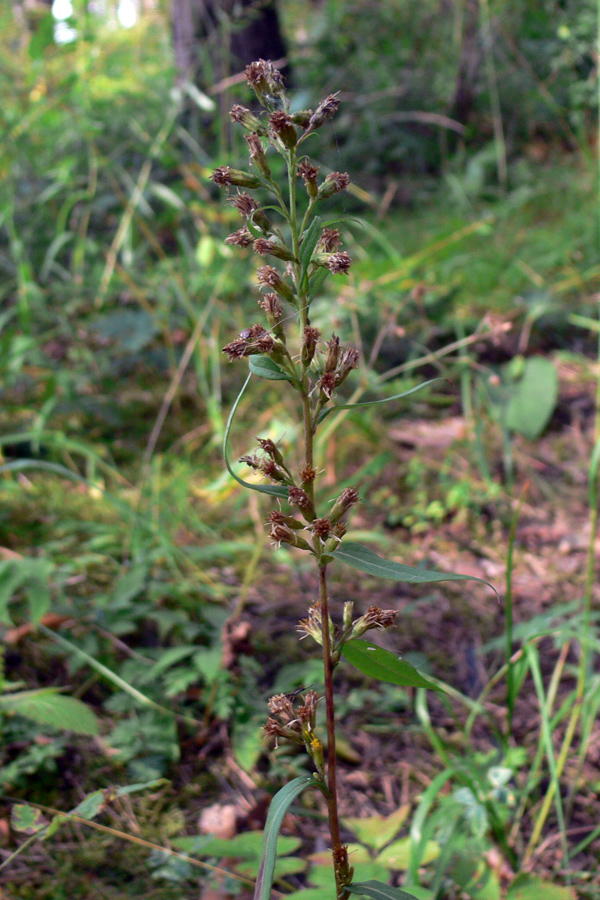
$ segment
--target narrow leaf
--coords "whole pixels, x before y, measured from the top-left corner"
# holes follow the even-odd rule
[[[417,669],[391,652],[364,640],[353,640],[343,644],[342,653],[351,664],[365,674],[377,680],[391,683],[402,686],[420,687],[438,690],[443,690],[419,674]]]
[[[287,373],[268,356],[259,355],[261,356],[251,356],[249,363],[250,373],[269,380],[281,380],[292,381],[291,376]]]
[[[416,898],[411,894],[398,888],[389,886],[377,881],[373,880],[360,883],[354,883],[346,886],[346,890],[351,893],[369,897],[373,900],[416,900]]]
[[[271,802],[264,833],[261,855],[261,864],[255,887],[254,900],[270,900],[275,866],[277,842],[280,827],[287,810],[296,797],[306,788],[312,786],[323,789],[323,784],[310,775],[296,777],[276,794]]]
[[[301,267],[301,276],[300,283],[302,283],[312,256],[313,252],[322,233],[322,221],[319,216],[315,216],[310,225],[303,236],[299,254]]]
[[[244,392],[251,378],[251,374],[249,374],[236,399],[227,422],[224,438],[223,450],[223,454],[226,467],[231,476],[240,484],[249,489],[268,494],[278,496],[283,498],[287,498],[288,492],[286,488],[276,485],[259,485],[248,482],[238,477],[231,467],[228,457],[228,447],[229,437],[235,413]]]
[[[308,296],[309,301],[313,299],[328,276],[329,276],[330,272],[326,267],[319,267],[316,271],[312,273],[309,279]]]
[[[472,580],[489,586],[497,593],[490,583],[482,579],[471,576],[452,573],[445,573],[408,566],[381,558],[371,549],[356,542],[344,541],[335,552],[334,557],[354,568],[369,574],[383,578],[406,583],[431,583],[445,581]]]
[[[317,425],[321,422],[331,413],[337,410],[344,409],[350,409],[360,407],[365,407],[377,404],[381,404],[405,397],[416,392],[438,380],[443,380],[445,379],[435,378],[426,381],[408,390],[392,396],[380,399],[355,403],[342,405],[334,405],[324,410],[317,419]]]

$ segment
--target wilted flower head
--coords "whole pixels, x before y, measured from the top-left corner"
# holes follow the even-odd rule
[[[211,176],[211,180],[219,186],[237,186],[249,188],[256,188],[261,186],[261,182],[259,178],[243,171],[232,168],[228,166],[223,166],[214,170]]]
[[[350,255],[344,251],[339,252],[327,253],[318,253],[313,257],[313,261],[318,265],[328,268],[334,274],[347,274],[349,270],[352,261]]]
[[[326,178],[319,188],[318,193],[319,198],[323,199],[331,196],[345,189],[349,185],[350,181],[348,173],[332,172]]]
[[[281,94],[283,90],[284,80],[281,74],[276,68],[271,61],[267,61],[262,58],[257,61],[253,62],[246,67],[245,74],[248,85],[255,91],[259,100],[264,103],[269,103],[272,96],[276,97]]]
[[[254,241],[254,239],[250,232],[246,228],[242,228],[226,237],[224,243],[230,245],[235,245],[243,247],[248,247],[252,245]]]
[[[278,136],[286,147],[291,148],[295,147],[297,143],[297,133],[291,116],[282,110],[277,110],[269,115],[269,122],[272,133]]]
[[[332,117],[339,108],[340,102],[338,99],[338,92],[329,96],[321,102],[312,116],[309,121],[308,130],[312,130],[321,127],[327,119]]]
[[[340,231],[336,229],[325,227],[317,244],[317,250],[322,252],[329,253],[337,251],[341,243],[340,236],[341,238]]]
[[[241,124],[245,127],[253,131],[266,134],[267,129],[255,115],[248,109],[240,105],[234,105],[230,112],[230,116],[233,122]]]

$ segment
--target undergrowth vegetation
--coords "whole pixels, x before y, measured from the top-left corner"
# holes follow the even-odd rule
[[[330,587],[336,611],[351,598],[360,616],[371,606],[397,610],[399,627],[387,631],[382,645],[438,690],[378,683],[342,663],[337,693],[340,832],[357,882],[377,881],[427,900],[598,897],[598,598],[595,584],[599,258],[596,229],[595,110],[592,4],[514,5],[507,16],[483,2],[454,5],[445,25],[436,3],[407,4],[381,25],[366,4],[330,2],[308,9],[301,29],[291,4],[282,9],[292,45],[293,113],[341,88],[341,110],[306,147],[327,174],[348,169],[355,185],[331,198],[331,218],[345,217],[343,250],[353,259],[348,275],[330,278],[311,304],[311,325],[357,349],[357,367],[341,388],[337,404],[389,402],[336,411],[323,420],[315,444],[327,499],[353,485],[362,497],[346,539],[411,567],[461,572],[494,583],[501,600],[480,585],[396,586],[340,567]],[[73,44],[54,45],[50,19],[31,24],[28,38],[6,7],[0,11],[3,144],[0,161],[0,612],[3,644],[0,702],[0,883],[10,900],[140,896],[168,900],[211,888],[224,896],[249,896],[258,874],[268,801],[285,784],[308,774],[296,750],[263,740],[268,696],[323,690],[322,666],[297,639],[296,624],[319,593],[309,560],[286,543],[273,555],[265,526],[269,498],[241,490],[222,464],[228,417],[245,380],[244,366],[224,364],[221,350],[257,320],[255,263],[250,250],[223,243],[240,218],[208,179],[214,167],[246,168],[247,146],[216,109],[251,101],[245,84],[176,87],[164,19],[151,11],[130,31],[108,29],[90,15]],[[304,900],[332,896],[330,841],[320,801],[309,793],[293,801],[281,830],[273,896],[296,893]],[[292,452],[303,440],[293,407],[277,382],[253,379],[237,404],[230,463],[237,477],[248,478],[240,457],[254,452],[256,437]],[[479,86],[465,132],[434,118],[459,116],[448,103],[471,34],[460,10],[493,33],[495,52],[479,55]],[[269,157],[275,179],[284,175],[282,161]],[[399,79],[390,89],[390,59]]]

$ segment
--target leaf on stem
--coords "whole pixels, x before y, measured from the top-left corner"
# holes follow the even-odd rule
[[[300,263],[301,267],[300,284],[302,284],[315,248],[321,235],[323,226],[320,217],[315,216],[310,225],[302,237],[302,241],[299,254]]]
[[[262,356],[251,356],[249,360],[250,373],[268,380],[284,380],[292,382],[292,377],[287,373],[276,363],[270,357],[261,355]]]
[[[312,786],[323,790],[323,785],[311,775],[304,775],[294,779],[282,788],[272,799],[265,827],[263,839],[261,864],[254,892],[254,900],[270,900],[275,866],[277,842],[280,827],[287,810],[296,797],[306,788]]]
[[[374,880],[347,885],[345,889],[351,893],[369,897],[373,900],[417,900],[413,895],[399,888],[389,886]]]
[[[253,484],[242,479],[234,472],[229,461],[228,454],[228,446],[229,438],[234,416],[243,394],[251,378],[250,372],[240,391],[232,408],[225,430],[223,448],[223,455],[226,467],[231,476],[240,484],[249,489],[283,498],[287,498],[288,492],[286,488],[276,485],[263,485]]]
[[[371,643],[365,640],[353,640],[345,643],[342,648],[342,654],[351,664],[365,674],[377,680],[391,683],[402,686],[419,687],[439,690],[443,689],[421,676],[417,669],[391,652]]]
[[[368,574],[395,581],[414,584],[423,583],[432,583],[444,581],[472,580],[489,586],[497,594],[495,588],[488,582],[477,577],[453,573],[446,573],[409,566],[384,559],[380,557],[371,549],[356,542],[344,541],[334,553],[334,559],[338,559],[352,567]]]
[[[435,378],[424,382],[408,390],[392,396],[380,399],[341,405],[333,405],[322,412],[317,421],[318,425],[331,413],[340,409],[351,409],[357,407],[363,407],[390,402],[390,401],[404,397],[416,392],[438,380],[443,380],[445,379]]]

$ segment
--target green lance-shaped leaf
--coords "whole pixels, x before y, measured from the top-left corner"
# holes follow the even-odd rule
[[[288,492],[286,488],[278,485],[261,485],[253,484],[242,479],[234,472],[230,464],[228,456],[228,446],[229,438],[234,416],[243,394],[251,378],[250,372],[240,391],[233,406],[226,425],[223,448],[223,454],[226,467],[232,477],[241,485],[249,489],[268,494],[284,498],[288,498]]]
[[[302,242],[299,255],[301,268],[300,284],[302,284],[312,257],[315,248],[321,235],[323,227],[321,218],[316,216],[302,237]]]
[[[452,573],[445,573],[408,566],[381,558],[371,549],[356,542],[344,541],[334,553],[334,559],[338,559],[352,567],[368,574],[395,581],[414,584],[447,581],[470,580],[486,584],[497,593],[490,583],[477,577]]]
[[[268,380],[283,380],[291,382],[293,380],[289,373],[287,373],[276,363],[268,356],[261,355],[259,356],[251,356],[249,363],[250,373]]]
[[[58,694],[54,689],[42,689],[3,695],[0,699],[0,710],[21,715],[43,725],[47,725],[60,729],[87,735],[97,735],[99,730],[98,721],[95,715],[89,707],[75,698]]]
[[[418,391],[438,380],[445,380],[436,378],[424,382],[408,390],[392,396],[380,399],[341,405],[334,405],[324,410],[317,419],[317,425],[321,422],[332,412],[342,409],[351,409],[357,407],[365,407],[377,404],[381,404],[405,397]]]
[[[342,654],[352,665],[368,676],[380,681],[387,682],[402,686],[419,687],[442,690],[420,674],[417,669],[391,652],[365,640],[352,640],[345,643],[342,648]]]
[[[323,784],[315,779],[312,775],[305,775],[295,778],[290,782],[275,795],[271,803],[264,832],[261,856],[261,863],[255,887],[254,900],[270,900],[276,859],[277,840],[282,821],[290,805],[301,792],[308,787],[313,786],[323,790]]]
[[[351,893],[369,897],[373,900],[417,900],[413,895],[399,888],[389,886],[375,880],[369,880],[369,881],[350,884],[345,889]]]

